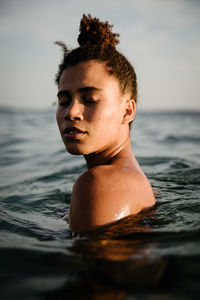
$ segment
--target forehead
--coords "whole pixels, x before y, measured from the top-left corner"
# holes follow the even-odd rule
[[[106,64],[102,62],[94,61],[90,61],[88,62],[83,62],[78,64],[74,66],[70,66],[65,69],[62,74],[60,80],[58,87],[59,87],[59,90],[64,89],[77,89],[86,86],[93,86],[100,89],[108,88],[112,88],[119,89],[119,82],[114,76],[110,75],[106,69]]]

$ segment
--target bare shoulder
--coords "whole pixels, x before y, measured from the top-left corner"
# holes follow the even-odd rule
[[[73,231],[86,231],[91,230],[103,225],[106,225],[129,215],[138,213],[143,209],[155,205],[155,200],[151,186],[144,174],[136,169],[131,170],[128,168],[121,168],[111,165],[107,165],[105,166],[98,166],[87,171],[78,178],[74,185],[72,196],[71,209],[71,222],[70,226]]]

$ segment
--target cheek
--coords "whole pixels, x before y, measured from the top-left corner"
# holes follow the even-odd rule
[[[58,109],[56,113],[56,119],[58,125],[59,122],[59,114]]]
[[[115,124],[121,123],[120,122],[121,116],[121,112],[118,107],[114,106],[112,106],[112,107],[104,109],[103,112],[99,113],[97,118],[103,122],[104,122],[104,127],[106,126],[111,127]]]
[[[62,115],[62,113],[58,110],[57,109],[56,116],[56,120],[59,128],[61,124],[62,122],[62,118],[63,120]]]
[[[119,117],[119,110],[114,106],[104,107],[106,106],[99,106],[99,107],[93,110],[89,111],[85,111],[85,113],[87,116],[88,121],[99,121],[110,122],[113,118],[117,118],[116,119]]]
[[[106,123],[109,117],[108,115],[104,113],[95,111],[95,112],[89,114],[87,117],[88,122],[92,124],[96,127],[100,127],[105,126]]]

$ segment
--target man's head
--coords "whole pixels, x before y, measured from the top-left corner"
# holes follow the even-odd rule
[[[80,25],[80,33],[78,37],[79,47],[70,51],[68,49],[64,43],[60,42],[55,42],[62,47],[64,51],[64,56],[59,68],[58,72],[56,76],[56,83],[59,84],[60,79],[63,72],[66,68],[70,66],[74,66],[82,62],[92,61],[95,60],[100,62],[104,62],[108,73],[116,78],[119,82],[120,87],[122,94],[130,94],[130,99],[134,99],[135,102],[137,102],[137,80],[135,72],[133,67],[128,61],[121,53],[116,50],[116,46],[120,41],[116,38],[120,35],[111,32],[112,25],[109,25],[107,21],[105,22],[100,22],[98,18],[93,18],[89,15],[87,16],[83,15]]]
[[[134,117],[136,109],[137,91],[136,75],[133,68],[126,58],[115,49],[115,45],[119,42],[116,38],[118,35],[111,32],[111,26],[107,22],[103,23],[97,19],[93,19],[89,16],[83,16],[80,28],[80,34],[78,40],[81,46],[69,52],[67,48],[62,42],[56,42],[64,49],[64,56],[56,76],[56,82],[58,85],[58,96],[57,121],[62,138],[68,152],[75,154],[79,154],[88,155],[92,153],[102,153],[109,156],[109,153],[118,149],[129,140],[129,133],[130,125]]]
[[[118,80],[114,76],[110,76],[105,67],[105,63],[94,60],[79,63],[73,66],[68,66],[62,73],[58,86],[58,104],[56,116],[59,129],[64,143],[68,152],[72,154],[79,154],[88,155],[92,153],[103,153],[107,155],[115,149],[121,147],[129,138],[129,123],[133,120],[135,113],[135,101],[131,99],[129,94],[122,94]]]

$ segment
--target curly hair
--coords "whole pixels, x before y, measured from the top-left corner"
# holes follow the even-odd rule
[[[90,14],[86,16],[85,13],[81,20],[79,29],[80,33],[78,37],[78,42],[80,46],[70,51],[64,43],[60,41],[54,42],[58,45],[62,47],[64,54],[55,79],[55,83],[59,84],[60,79],[63,72],[67,67],[76,65],[79,63],[94,60],[100,61],[105,63],[107,67],[107,71],[118,79],[120,86],[121,91],[123,94],[130,93],[132,99],[134,99],[137,103],[137,78],[134,69],[127,59],[121,53],[116,50],[116,46],[119,42],[118,38],[120,34],[116,33],[112,33],[111,29],[114,26],[109,24],[108,21],[102,22],[97,18],[92,18]]]

